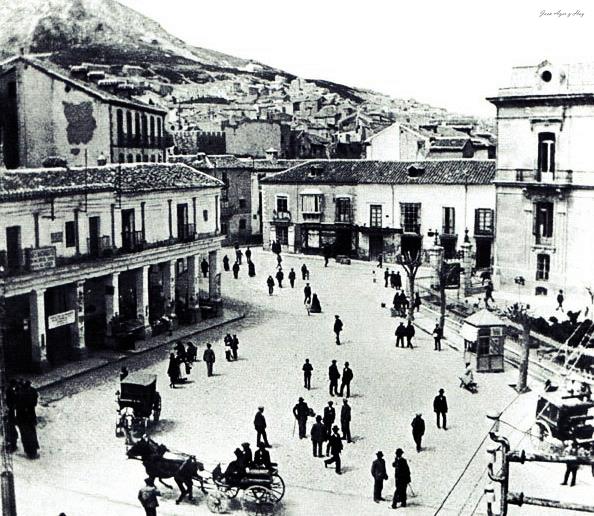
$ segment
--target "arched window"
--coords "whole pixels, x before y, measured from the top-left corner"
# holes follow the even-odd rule
[[[137,154],[136,158],[136,162],[142,162],[142,158],[141,154]]]
[[[133,132],[132,113],[128,110],[126,113],[126,145],[128,146],[132,145]]]
[[[129,163],[133,163],[134,159],[133,160],[133,156],[132,154],[128,154],[127,157],[127,162]]]
[[[148,144],[148,122],[147,117],[145,113],[142,114],[142,115],[141,146],[146,147]]]
[[[160,149],[162,146],[162,130],[163,128],[162,121],[161,117],[157,117],[157,145]]]
[[[141,130],[140,115],[137,111],[135,114],[135,139],[134,137],[135,146],[139,147],[141,144]]]
[[[120,145],[124,145],[124,140],[123,117],[123,113],[121,109],[117,109],[116,113],[117,133],[117,144]]]
[[[150,133],[149,144],[152,148],[154,146],[156,141],[155,134],[155,120],[154,116],[150,116]]]
[[[119,163],[124,163],[125,161],[125,157],[123,153],[120,153],[119,156]]]

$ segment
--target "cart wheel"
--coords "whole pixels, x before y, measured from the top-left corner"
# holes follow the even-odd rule
[[[207,495],[206,501],[208,509],[213,513],[222,513],[226,511],[227,505],[227,499],[224,493],[216,490]]]
[[[223,492],[228,498],[236,498],[239,492],[239,488],[235,486],[230,486],[223,481],[218,479],[213,479],[213,481],[219,491]]]
[[[251,486],[244,490],[242,498],[242,505],[245,512],[252,515],[269,514],[273,512],[276,501],[273,492],[262,486]]]
[[[285,484],[282,478],[276,472],[272,476],[272,483],[270,489],[272,494],[275,498],[275,502],[278,503],[283,497],[285,493]]]
[[[158,422],[160,417],[161,411],[161,397],[160,395],[157,391],[155,394],[155,399],[153,405],[153,418],[154,422]]]

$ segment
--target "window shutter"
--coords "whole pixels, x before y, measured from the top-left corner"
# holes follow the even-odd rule
[[[533,203],[533,227],[532,231],[533,235],[537,236],[538,234],[538,226],[539,208],[537,203]]]

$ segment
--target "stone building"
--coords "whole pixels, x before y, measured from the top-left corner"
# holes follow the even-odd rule
[[[478,268],[490,267],[494,224],[495,189],[492,183],[495,172],[495,162],[491,160],[376,161],[368,160],[329,160],[325,161],[309,161],[261,180],[263,203],[263,240],[265,249],[275,240],[290,252],[323,253],[326,248],[334,255],[345,255],[366,259],[375,259],[382,253],[387,261],[394,260],[396,254],[419,247],[428,248],[432,246],[436,232],[445,250],[446,258],[454,255],[467,230],[476,254],[474,266]]]
[[[10,169],[21,167],[41,167],[49,157],[59,157],[66,160],[69,166],[95,165],[102,162],[159,162],[165,160],[164,145],[164,126],[165,110],[110,93],[91,80],[84,81],[50,62],[26,56],[18,56],[0,64],[0,140],[4,165]]]
[[[285,157],[290,145],[290,126],[286,124],[279,122],[264,120],[245,120],[234,126],[228,126],[224,128],[226,147],[226,153],[244,157],[260,158],[264,158],[268,149],[273,148],[277,150],[280,157]]]
[[[220,277],[217,273],[218,255],[221,244],[219,213],[221,182],[186,165],[161,163],[157,164],[130,164],[83,168],[28,169],[0,172],[0,288],[6,301],[5,350],[8,368],[14,370],[39,370],[82,355],[89,347],[98,348],[111,342],[114,315],[123,324],[130,324],[146,335],[150,334],[153,322],[174,310],[182,321],[192,301],[215,311],[220,304]],[[206,278],[200,272],[203,259],[210,265]]]
[[[590,262],[594,249],[594,228],[592,224],[592,209],[594,205],[594,163],[591,157],[591,136],[594,130],[594,67],[590,64],[556,65],[545,61],[537,65],[512,68],[510,84],[498,90],[498,96],[487,99],[497,107],[498,140],[496,184],[497,208],[495,274],[502,287],[516,290],[515,277],[524,277],[526,293],[556,296],[559,289],[581,296],[594,286],[594,271]]]

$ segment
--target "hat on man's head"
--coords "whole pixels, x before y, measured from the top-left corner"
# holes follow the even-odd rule
[[[444,389],[442,387],[440,390],[439,388],[439,393],[442,394],[444,393]]]
[[[383,452],[381,451],[379,451],[376,453],[377,457],[383,457]]]
[[[401,456],[403,454],[403,450],[400,448],[398,448],[395,453],[396,453],[397,456]]]

